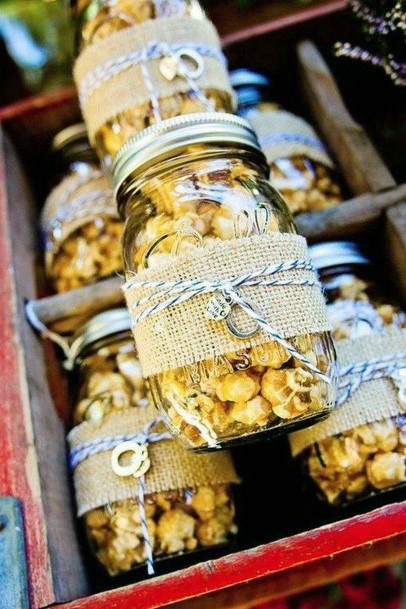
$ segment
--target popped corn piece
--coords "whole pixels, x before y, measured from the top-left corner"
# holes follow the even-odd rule
[[[378,453],[369,461],[367,463],[366,467],[368,480],[375,489],[385,489],[400,483],[406,481],[406,457],[398,453],[392,452],[386,453]]]
[[[257,379],[249,375],[243,371],[238,371],[219,378],[217,388],[216,390],[218,398],[223,401],[243,402],[248,401],[257,395],[260,389],[260,385]]]
[[[197,525],[196,533],[199,543],[204,547],[215,545],[223,543],[227,540],[227,531],[224,527],[222,523],[218,521],[215,517],[213,517],[206,521],[202,522]]]
[[[236,402],[233,406],[230,412],[230,416],[235,420],[249,426],[258,425],[262,426],[266,425],[272,412],[271,405],[266,399],[259,395],[258,395],[252,399],[246,402]]]
[[[186,541],[194,537],[195,519],[180,509],[175,509],[165,512],[160,518],[157,525],[157,536],[159,545],[164,552],[171,553],[176,553],[184,550]]]
[[[213,487],[206,486],[202,486],[197,489],[197,492],[192,495],[191,505],[196,512],[199,518],[204,521],[209,519],[214,515],[215,507],[215,491]]]

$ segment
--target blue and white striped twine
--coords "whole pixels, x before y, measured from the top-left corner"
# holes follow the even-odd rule
[[[148,317],[152,315],[200,295],[220,292],[231,300],[232,304],[240,306],[248,316],[252,318],[264,332],[268,334],[304,365],[326,383],[330,383],[331,379],[310,362],[306,357],[295,349],[278,331],[274,329],[252,305],[246,301],[236,288],[242,286],[278,286],[297,285],[321,288],[321,284],[316,277],[304,279],[289,279],[265,278],[283,272],[293,270],[302,270],[315,271],[310,259],[296,260],[265,266],[255,271],[223,280],[211,280],[145,281],[131,279],[122,287],[125,292],[133,288],[140,289],[144,288],[155,289],[154,292],[140,299],[131,305],[130,309],[133,327]],[[152,300],[168,296],[170,297],[151,306],[138,313],[134,314],[134,310]]]
[[[159,417],[149,423],[139,432],[135,434],[124,434],[95,439],[81,444],[70,450],[69,457],[70,468],[75,469],[77,465],[93,455],[112,450],[124,442],[129,441],[133,441],[142,446],[155,442],[173,439],[169,432],[153,433],[151,430],[163,420]],[[146,555],[146,560],[148,575],[155,574],[153,556],[153,550],[151,540],[148,529],[145,508],[145,475],[139,476],[138,495],[138,503],[140,512],[141,526],[143,536]]]
[[[259,137],[259,142],[262,147],[278,144],[289,143],[297,143],[305,145],[310,147],[317,148],[324,152],[328,152],[326,146],[317,138],[297,133],[288,132],[282,133],[273,133],[265,135]]]
[[[133,66],[139,64],[145,67],[146,62],[151,60],[173,55],[180,51],[185,51],[192,50],[204,57],[209,57],[218,61],[225,67],[227,67],[227,60],[221,51],[212,46],[191,42],[183,42],[170,44],[163,42],[155,41],[151,41],[144,47],[133,52],[106,60],[86,75],[79,85],[79,97],[82,108],[85,105],[88,99],[99,87],[112,78]],[[149,77],[147,77],[146,82],[149,89]],[[181,76],[186,77],[183,73]],[[191,84],[188,79],[189,86]],[[145,73],[143,75],[145,79]]]
[[[339,378],[342,379],[338,386],[339,395],[335,406],[340,406],[350,398],[360,386],[364,382],[384,378],[389,378],[399,370],[406,368],[406,352],[398,352],[349,365],[339,370]]]

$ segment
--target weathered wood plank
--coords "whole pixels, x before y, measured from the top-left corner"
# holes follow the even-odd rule
[[[385,258],[388,263],[394,284],[399,286],[399,293],[402,299],[404,307],[406,308],[406,201],[390,208],[386,211],[385,234]]]
[[[406,183],[385,192],[365,194],[354,198],[326,210],[301,214],[294,219],[299,232],[312,242],[320,240],[324,240],[358,236],[368,231],[376,221],[380,219],[385,209],[406,199]]]
[[[91,315],[116,306],[122,306],[124,303],[124,297],[121,290],[124,280],[119,277],[114,277],[90,285],[63,293],[50,296],[36,301],[33,306],[34,311],[37,316],[44,324],[61,333],[70,332],[76,328]]]
[[[362,194],[368,192],[377,192],[394,186],[395,182],[391,174],[361,125],[354,121],[345,105],[333,76],[324,60],[314,44],[309,41],[303,41],[298,45],[297,52],[303,93],[312,112],[312,118],[335,157],[350,189],[354,195]]]
[[[24,537],[24,530],[20,504],[18,500],[13,497],[0,497],[0,605],[0,609],[29,609],[29,601],[27,571]]]
[[[48,590],[49,597],[37,599],[39,607],[50,603],[71,600],[87,592],[83,566],[76,536],[74,510],[70,489],[66,457],[64,424],[58,416],[51,398],[46,377],[46,370],[42,345],[25,319],[24,301],[36,296],[34,268],[37,244],[32,227],[36,225],[33,216],[34,207],[24,175],[10,143],[5,139],[4,149],[7,178],[7,191],[8,219],[11,241],[11,251],[15,293],[9,305],[13,307],[15,325],[13,337],[19,369],[19,391],[26,419],[32,421],[34,437],[27,442],[28,452],[26,466],[30,484],[35,486],[31,491],[41,504],[42,514],[36,516],[41,520],[40,525],[46,527],[46,537],[47,547],[44,551],[43,564],[37,564],[33,577],[35,594],[42,594],[41,589],[37,590],[37,582],[41,581],[42,571],[50,563],[52,591]],[[30,559],[35,557],[36,549],[29,547]],[[20,459],[19,450],[14,446],[14,458]],[[27,497],[23,496],[25,510]]]
[[[28,405],[26,385],[23,381],[24,371],[17,333],[18,321],[16,314],[11,251],[11,236],[9,230],[3,138],[0,129],[0,289],[2,308],[0,319],[0,404],[1,414],[0,437],[0,494],[13,496],[21,500],[24,512],[24,520],[27,550],[29,579],[31,583],[30,594],[33,607],[49,604],[54,600],[47,548],[45,523],[39,489],[39,476],[34,447],[34,436],[30,411]]]
[[[212,594],[232,586],[241,584],[241,588],[253,586],[256,580],[273,575],[278,576],[280,585],[278,590],[271,588],[270,596],[283,595],[289,591],[284,578],[289,575],[290,569],[304,569],[307,574],[311,574],[311,563],[325,558],[324,568],[329,570],[329,581],[334,578],[334,566],[333,557],[347,551],[358,552],[359,561],[352,564],[352,571],[361,570],[368,560],[368,549],[374,544],[398,535],[401,542],[393,547],[393,552],[388,551],[385,557],[388,561],[406,556],[406,502],[383,507],[363,515],[358,516],[255,548],[191,567],[182,571],[159,577],[114,591],[107,592],[61,606],[60,609],[105,609],[109,607],[116,609],[131,609],[136,606],[145,609],[155,609],[161,607],[171,607],[171,603],[179,603],[174,607],[198,609],[198,596],[209,599]],[[379,564],[379,555],[375,555],[371,564]],[[202,608],[207,609],[217,605],[202,604]],[[317,579],[311,579],[310,584],[317,585]],[[192,598],[197,597],[194,605]]]

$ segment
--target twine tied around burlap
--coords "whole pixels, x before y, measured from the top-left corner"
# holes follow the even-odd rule
[[[132,320],[133,331],[144,376],[148,376],[215,357],[274,340],[327,384],[331,380],[291,344],[287,338],[329,330],[325,305],[320,285],[308,255],[305,238],[294,234],[278,233],[218,242],[197,248],[190,254],[182,255],[174,262],[159,269],[148,269],[140,272],[126,282],[123,288]]]
[[[209,112],[213,110],[212,102],[205,96],[205,91],[215,90],[226,95],[231,105],[235,107],[235,97],[228,80],[226,59],[222,52],[219,37],[212,23],[206,19],[198,20],[185,17],[172,16],[164,19],[149,20],[113,33],[109,36],[88,46],[77,59],[74,70],[82,112],[87,124],[90,140],[94,142],[95,133],[107,122],[126,110],[150,102],[156,123],[161,120],[160,99],[189,92],[198,99]]]
[[[45,261],[48,272],[52,265],[53,259],[60,246],[72,233],[85,224],[96,219],[102,215],[114,218],[118,218],[117,210],[111,185],[107,177],[99,169],[90,169],[85,174],[74,175],[65,177],[51,192],[47,198],[41,216],[41,229],[45,237],[46,243]]]
[[[292,158],[296,156],[302,156],[334,169],[334,164],[327,151],[326,147],[321,141],[312,127],[303,119],[289,112],[281,110],[267,111],[250,112],[246,117],[257,134],[261,146],[269,164],[273,163],[279,159]]]
[[[148,573],[154,574],[153,549],[148,530],[145,509],[145,496],[149,494],[208,485],[235,483],[240,481],[235,471],[230,454],[226,451],[214,454],[195,455],[186,451],[171,435],[168,431],[163,430],[162,418],[157,416],[154,408],[149,405],[145,407],[135,407],[108,415],[102,422],[83,422],[69,433],[68,438],[70,449],[70,465],[74,473],[74,480],[78,517],[91,510],[115,502],[137,497],[145,548]],[[132,453],[132,460],[127,464],[121,464],[121,457],[126,453]]]
[[[326,420],[311,427],[290,435],[290,443],[293,456],[297,455],[309,446],[326,438],[345,432],[358,426],[398,415],[406,412],[406,329],[391,328],[379,333],[341,340],[336,343],[339,367],[339,381],[336,407]]]

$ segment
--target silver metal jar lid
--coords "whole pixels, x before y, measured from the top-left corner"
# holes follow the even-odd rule
[[[75,142],[82,141],[88,142],[88,135],[85,123],[78,123],[65,128],[56,134],[52,141],[52,150],[55,152],[59,151],[66,146],[71,144]]]
[[[100,340],[119,333],[131,331],[131,321],[127,308],[123,307],[109,310],[96,315],[81,327],[77,331],[70,347],[70,360],[73,361],[90,345]]]
[[[165,160],[180,154],[189,146],[209,144],[236,145],[236,147],[254,150],[259,153],[263,159],[264,169],[267,165],[256,135],[247,121],[237,116],[225,113],[196,113],[174,117],[152,125],[130,139],[121,147],[114,160],[112,171],[116,194],[123,183],[130,174],[139,175],[148,168],[155,165],[159,161]]]
[[[372,263],[362,252],[361,248],[357,243],[348,241],[332,241],[330,242],[320,243],[309,246],[310,257],[315,267],[319,270],[331,267],[348,264],[363,265]]]

